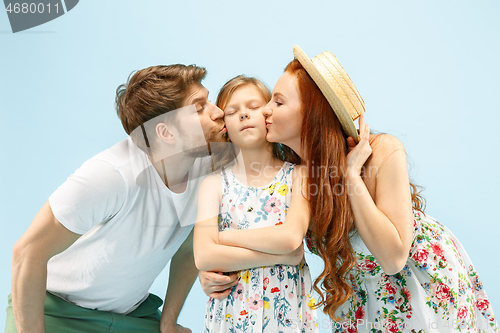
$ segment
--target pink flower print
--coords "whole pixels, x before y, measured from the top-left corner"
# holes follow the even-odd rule
[[[294,293],[292,292],[290,292],[288,296],[289,296],[289,299],[293,299],[294,297]]]
[[[388,319],[385,324],[386,332],[397,333],[399,330],[397,325],[392,319]]]
[[[468,311],[467,307],[465,306],[461,306],[458,310],[458,318],[463,319],[465,319],[467,317]]]
[[[396,293],[396,289],[392,286],[391,287],[390,283],[387,283],[386,285],[386,289],[389,294],[394,294]]]
[[[435,254],[440,257],[443,257],[444,253],[443,249],[441,245],[442,244],[440,244],[436,242],[431,242],[431,248],[434,253]]]
[[[345,327],[347,332],[350,333],[354,333],[358,332],[357,328],[357,324],[355,322],[351,321],[347,322],[342,325],[344,327]]]
[[[488,309],[490,305],[489,300],[487,299],[478,299],[476,303],[476,307],[482,312],[486,312]]]
[[[304,280],[301,284],[301,296],[304,297],[305,297],[305,285]]]
[[[239,300],[243,301],[243,295],[244,291],[243,286],[241,283],[239,283],[236,288],[234,292],[233,293],[233,298],[236,300],[240,299]]]
[[[235,211],[235,206],[231,206],[230,211],[233,212]]]
[[[429,253],[427,250],[423,249],[419,249],[418,251],[414,253],[413,258],[415,261],[422,262],[426,261],[428,259],[428,255]]]
[[[281,201],[275,198],[275,197],[271,197],[266,203],[265,209],[268,213],[273,212],[273,213],[277,213],[280,211],[279,206],[281,205]]]
[[[435,289],[435,294],[436,298],[440,301],[448,301],[450,297],[450,292],[451,290],[449,286],[443,283],[438,283]]]
[[[375,269],[377,265],[376,263],[370,260],[366,259],[359,261],[357,265],[359,270],[363,271],[367,271],[367,272],[371,271]]]
[[[261,296],[257,294],[253,297],[250,297],[249,300],[249,308],[252,310],[257,310],[263,306],[263,300],[259,297]]]
[[[356,320],[359,320],[364,318],[364,314],[365,314],[364,310],[362,306],[359,306],[357,310],[355,312],[355,316]]]
[[[405,298],[409,301],[411,301],[411,294],[409,290],[410,289],[408,289],[404,287],[403,288],[403,292],[405,296]]]
[[[265,277],[263,281],[263,289],[266,290],[269,283],[269,278],[267,277]]]
[[[243,210],[244,206],[243,204],[239,204],[238,207],[238,209]]]

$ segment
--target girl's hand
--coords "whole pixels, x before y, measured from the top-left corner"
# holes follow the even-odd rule
[[[347,141],[349,148],[349,152],[347,156],[347,175],[360,175],[363,166],[368,158],[371,154],[372,150],[369,143],[369,125],[364,123],[364,115],[359,116],[359,134],[360,140],[358,144],[356,144],[353,138],[349,137]]]

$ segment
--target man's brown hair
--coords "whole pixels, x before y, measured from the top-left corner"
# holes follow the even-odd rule
[[[153,66],[131,73],[126,83],[119,86],[116,91],[116,107],[117,113],[127,134],[131,134],[134,129],[142,126],[142,132],[145,136],[145,145],[134,140],[139,147],[145,151],[151,146],[148,140],[154,138],[152,131],[157,124],[149,124],[146,129],[142,125],[147,122],[163,114],[181,108],[185,100],[189,91],[189,87],[194,84],[200,84],[206,73],[205,68],[198,67],[194,65],[175,64],[166,66],[165,65]],[[160,117],[157,122],[161,122],[162,118]]]

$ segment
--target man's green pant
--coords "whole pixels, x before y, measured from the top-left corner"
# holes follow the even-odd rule
[[[45,329],[45,333],[75,333],[126,332],[134,333],[147,332],[160,332],[160,313],[158,309],[162,304],[162,300],[157,296],[152,294],[135,310],[127,315],[122,315],[109,312],[88,309],[70,303],[48,293],[46,294],[44,309]],[[8,298],[7,317],[5,333],[17,333],[12,306],[11,297],[9,294]]]

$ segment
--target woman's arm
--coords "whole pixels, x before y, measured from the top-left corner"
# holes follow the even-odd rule
[[[360,119],[361,138],[360,142],[348,155],[347,187],[349,199],[354,217],[355,225],[362,239],[370,251],[378,261],[385,273],[394,274],[400,271],[406,263],[413,233],[413,218],[411,197],[405,151],[400,141],[394,137],[385,135],[378,149],[384,149],[392,153],[386,157],[377,172],[378,177],[376,183],[375,198],[372,198],[360,174],[361,169],[371,152],[368,141],[369,135],[369,128],[364,126],[362,119]]]
[[[194,228],[194,242],[193,246],[196,266],[200,271],[220,271],[224,272],[233,271],[254,267],[280,264],[295,265],[299,264],[302,258],[303,248],[298,246],[297,248],[284,255],[274,255],[237,247],[226,246],[219,244],[218,237],[218,212],[220,204],[221,192],[221,186],[220,177],[216,176],[208,176],[201,182],[198,194],[198,210],[197,221]]]
[[[263,228],[239,230],[227,230],[219,233],[219,242],[225,245],[245,248],[272,254],[282,254],[290,252],[300,246],[309,226],[310,218],[310,210],[309,203],[306,198],[307,196],[307,170],[305,166],[295,166],[293,173],[293,187],[291,204],[283,224]]]

